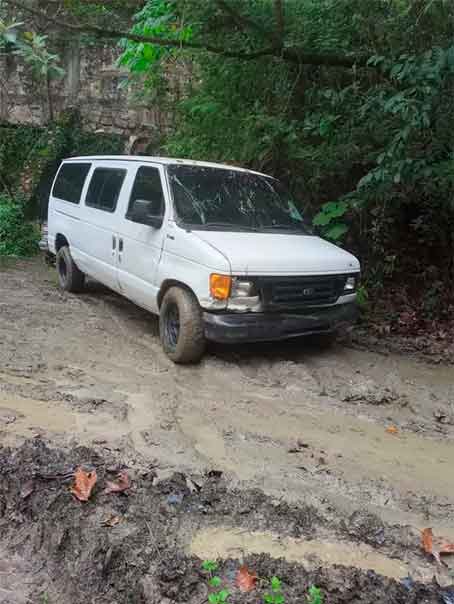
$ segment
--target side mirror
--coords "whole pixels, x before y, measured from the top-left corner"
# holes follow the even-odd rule
[[[152,201],[136,199],[130,212],[130,217],[132,221],[139,223],[148,225],[153,227],[157,229],[161,228],[163,221],[163,215],[156,215],[152,214],[153,206],[154,205]]]

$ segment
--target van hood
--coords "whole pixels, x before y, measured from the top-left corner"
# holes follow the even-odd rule
[[[192,231],[196,236],[216,249],[228,259],[233,274],[266,275],[291,275],[339,273],[359,271],[360,265],[357,259],[350,253],[316,236],[282,233],[227,232],[223,231],[200,231]]]

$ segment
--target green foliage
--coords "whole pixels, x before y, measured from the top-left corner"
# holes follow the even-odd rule
[[[218,565],[216,561],[209,560],[205,560],[202,564],[202,569],[210,573],[216,572],[217,568],[218,570]]]
[[[129,82],[125,81],[125,85],[139,80],[141,91],[150,97],[156,88],[166,85],[158,66],[178,56],[180,50],[178,46],[172,47],[163,46],[147,43],[139,43],[126,39],[119,41],[122,52],[118,60],[118,65],[127,68],[130,74]],[[173,7],[173,3],[166,0],[148,0],[143,7],[134,17],[134,23],[131,29],[131,34],[153,37],[158,39],[163,38],[177,43],[181,41],[186,42],[192,38],[192,27],[179,18]]]
[[[59,119],[45,127],[5,125],[0,125],[0,193],[23,196],[26,201],[25,210],[27,215],[37,215],[39,205],[46,207],[50,184],[61,160],[66,157],[81,155],[104,154],[122,154],[124,147],[124,141],[120,136],[116,135],[87,132],[82,129],[78,114],[71,111],[60,114]]]
[[[360,285],[357,290],[357,300],[359,307],[363,309],[363,310],[367,309],[368,302],[369,298],[369,295],[367,289],[365,285]]]
[[[19,33],[19,29],[22,25],[22,22],[17,22],[7,23],[0,18],[0,47],[7,47],[8,43],[14,45],[18,38]]]
[[[324,604],[324,598],[321,589],[316,587],[317,586],[311,586],[308,593],[307,600],[308,604]]]
[[[35,224],[27,221],[25,218],[24,208],[22,203],[18,201],[14,201],[4,195],[0,195],[0,256],[30,256],[36,254],[38,250],[38,243],[40,236],[39,230]]]
[[[336,66],[314,67],[268,56],[250,62],[183,48],[166,50],[157,46],[145,56],[140,45],[128,43],[129,59],[123,54],[123,65],[133,70],[132,57],[139,58],[140,72],[154,74],[167,66],[169,56],[192,66],[193,78],[188,83],[186,96],[178,104],[174,128],[164,145],[166,154],[238,163],[284,178],[299,198],[305,214],[314,216],[314,225],[320,234],[359,253],[366,264],[370,287],[401,277],[424,282],[430,274],[419,270],[418,264],[438,266],[438,280],[450,287],[454,276],[454,262],[442,263],[441,258],[454,256],[454,133],[447,125],[454,119],[454,51],[451,27],[454,17],[454,5],[440,0],[426,5],[408,0],[393,2],[350,0],[306,0],[285,3],[283,48],[369,58],[368,65],[350,71]],[[237,53],[249,53],[264,47],[276,34],[274,2],[228,0],[229,12],[217,4],[185,0],[174,2],[145,3],[153,18],[163,18],[154,34],[166,38],[189,27],[191,43],[201,43]],[[419,251],[409,255],[402,246]]]
[[[202,562],[202,569],[209,574],[208,581],[209,586],[215,589],[221,587],[222,581],[220,577],[213,574],[218,570],[218,562],[211,560],[206,560]],[[222,604],[226,603],[230,595],[229,591],[225,589],[221,589],[217,591],[212,591],[208,596],[208,602],[211,604]]]
[[[39,78],[49,78],[54,79],[63,77],[65,73],[64,69],[59,65],[59,55],[49,52],[47,45],[47,37],[30,32],[24,32],[22,39],[17,39],[15,43],[17,49],[14,53],[21,57],[26,63],[30,65],[35,75]]]
[[[68,147],[66,152],[68,156],[89,155],[113,155],[122,154],[124,150],[125,141],[120,135],[107,133],[97,133],[85,131],[80,125],[71,130],[69,134]]]
[[[14,53],[22,58],[25,62],[31,66],[34,74],[38,79],[57,78],[61,78],[65,73],[63,69],[60,65],[60,61],[58,55],[49,51],[47,45],[48,36],[40,35],[36,33],[28,31],[22,31],[23,23],[15,22],[8,24],[0,18],[0,46],[10,45],[14,49]]]
[[[277,577],[273,576],[270,581],[270,585],[271,593],[264,593],[263,600],[264,604],[284,604],[285,600],[284,596],[282,592],[282,584],[281,580]]]
[[[208,602],[211,604],[224,604],[228,599],[230,595],[229,591],[224,589],[218,592],[214,592],[209,594],[208,597]]]

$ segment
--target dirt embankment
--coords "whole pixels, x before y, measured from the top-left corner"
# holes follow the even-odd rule
[[[0,601],[32,602],[204,602],[207,582],[200,570],[200,559],[218,554],[223,560],[221,574],[232,590],[232,573],[241,557],[262,577],[278,574],[284,581],[288,602],[303,601],[309,584],[320,584],[328,595],[327,602],[436,602],[441,596],[431,584],[434,573],[443,586],[451,582],[449,569],[438,570],[421,551],[419,530],[426,526],[454,541],[454,369],[450,366],[426,364],[417,359],[340,345],[326,351],[304,342],[212,349],[199,367],[175,367],[163,354],[156,336],[156,320],[127,301],[94,284],[80,297],[58,291],[54,273],[39,261],[6,264],[0,270],[0,426],[1,441],[0,531],[0,560]],[[38,476],[72,471],[80,463],[97,465],[101,484],[105,475],[123,465],[134,475],[134,490],[128,497],[97,494],[87,506],[74,501],[61,477],[46,481]],[[33,493],[23,499],[20,492],[35,473]],[[118,525],[106,528],[102,523],[110,514],[122,518]],[[258,593],[232,601],[260,601]],[[12,588],[14,576],[17,585],[30,585],[30,591]]]

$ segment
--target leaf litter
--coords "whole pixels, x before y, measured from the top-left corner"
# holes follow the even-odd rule
[[[123,470],[118,473],[116,478],[116,482],[106,481],[106,487],[104,491],[106,493],[123,493],[131,488],[131,481],[129,476],[126,471],[127,470]]]
[[[247,566],[244,565],[239,568],[236,579],[236,583],[238,588],[243,592],[247,592],[251,591],[255,589],[258,578],[257,574],[254,572],[250,572]]]
[[[421,534],[421,545],[425,552],[433,556],[437,563],[441,565],[442,564],[441,555],[450,555],[454,554],[454,543],[448,541],[448,540],[441,537],[434,537],[433,532],[431,528],[424,528]]]
[[[74,473],[74,482],[70,489],[71,493],[81,502],[87,502],[91,496],[92,490],[95,485],[97,481],[97,476],[96,469],[88,472],[79,466]]]

